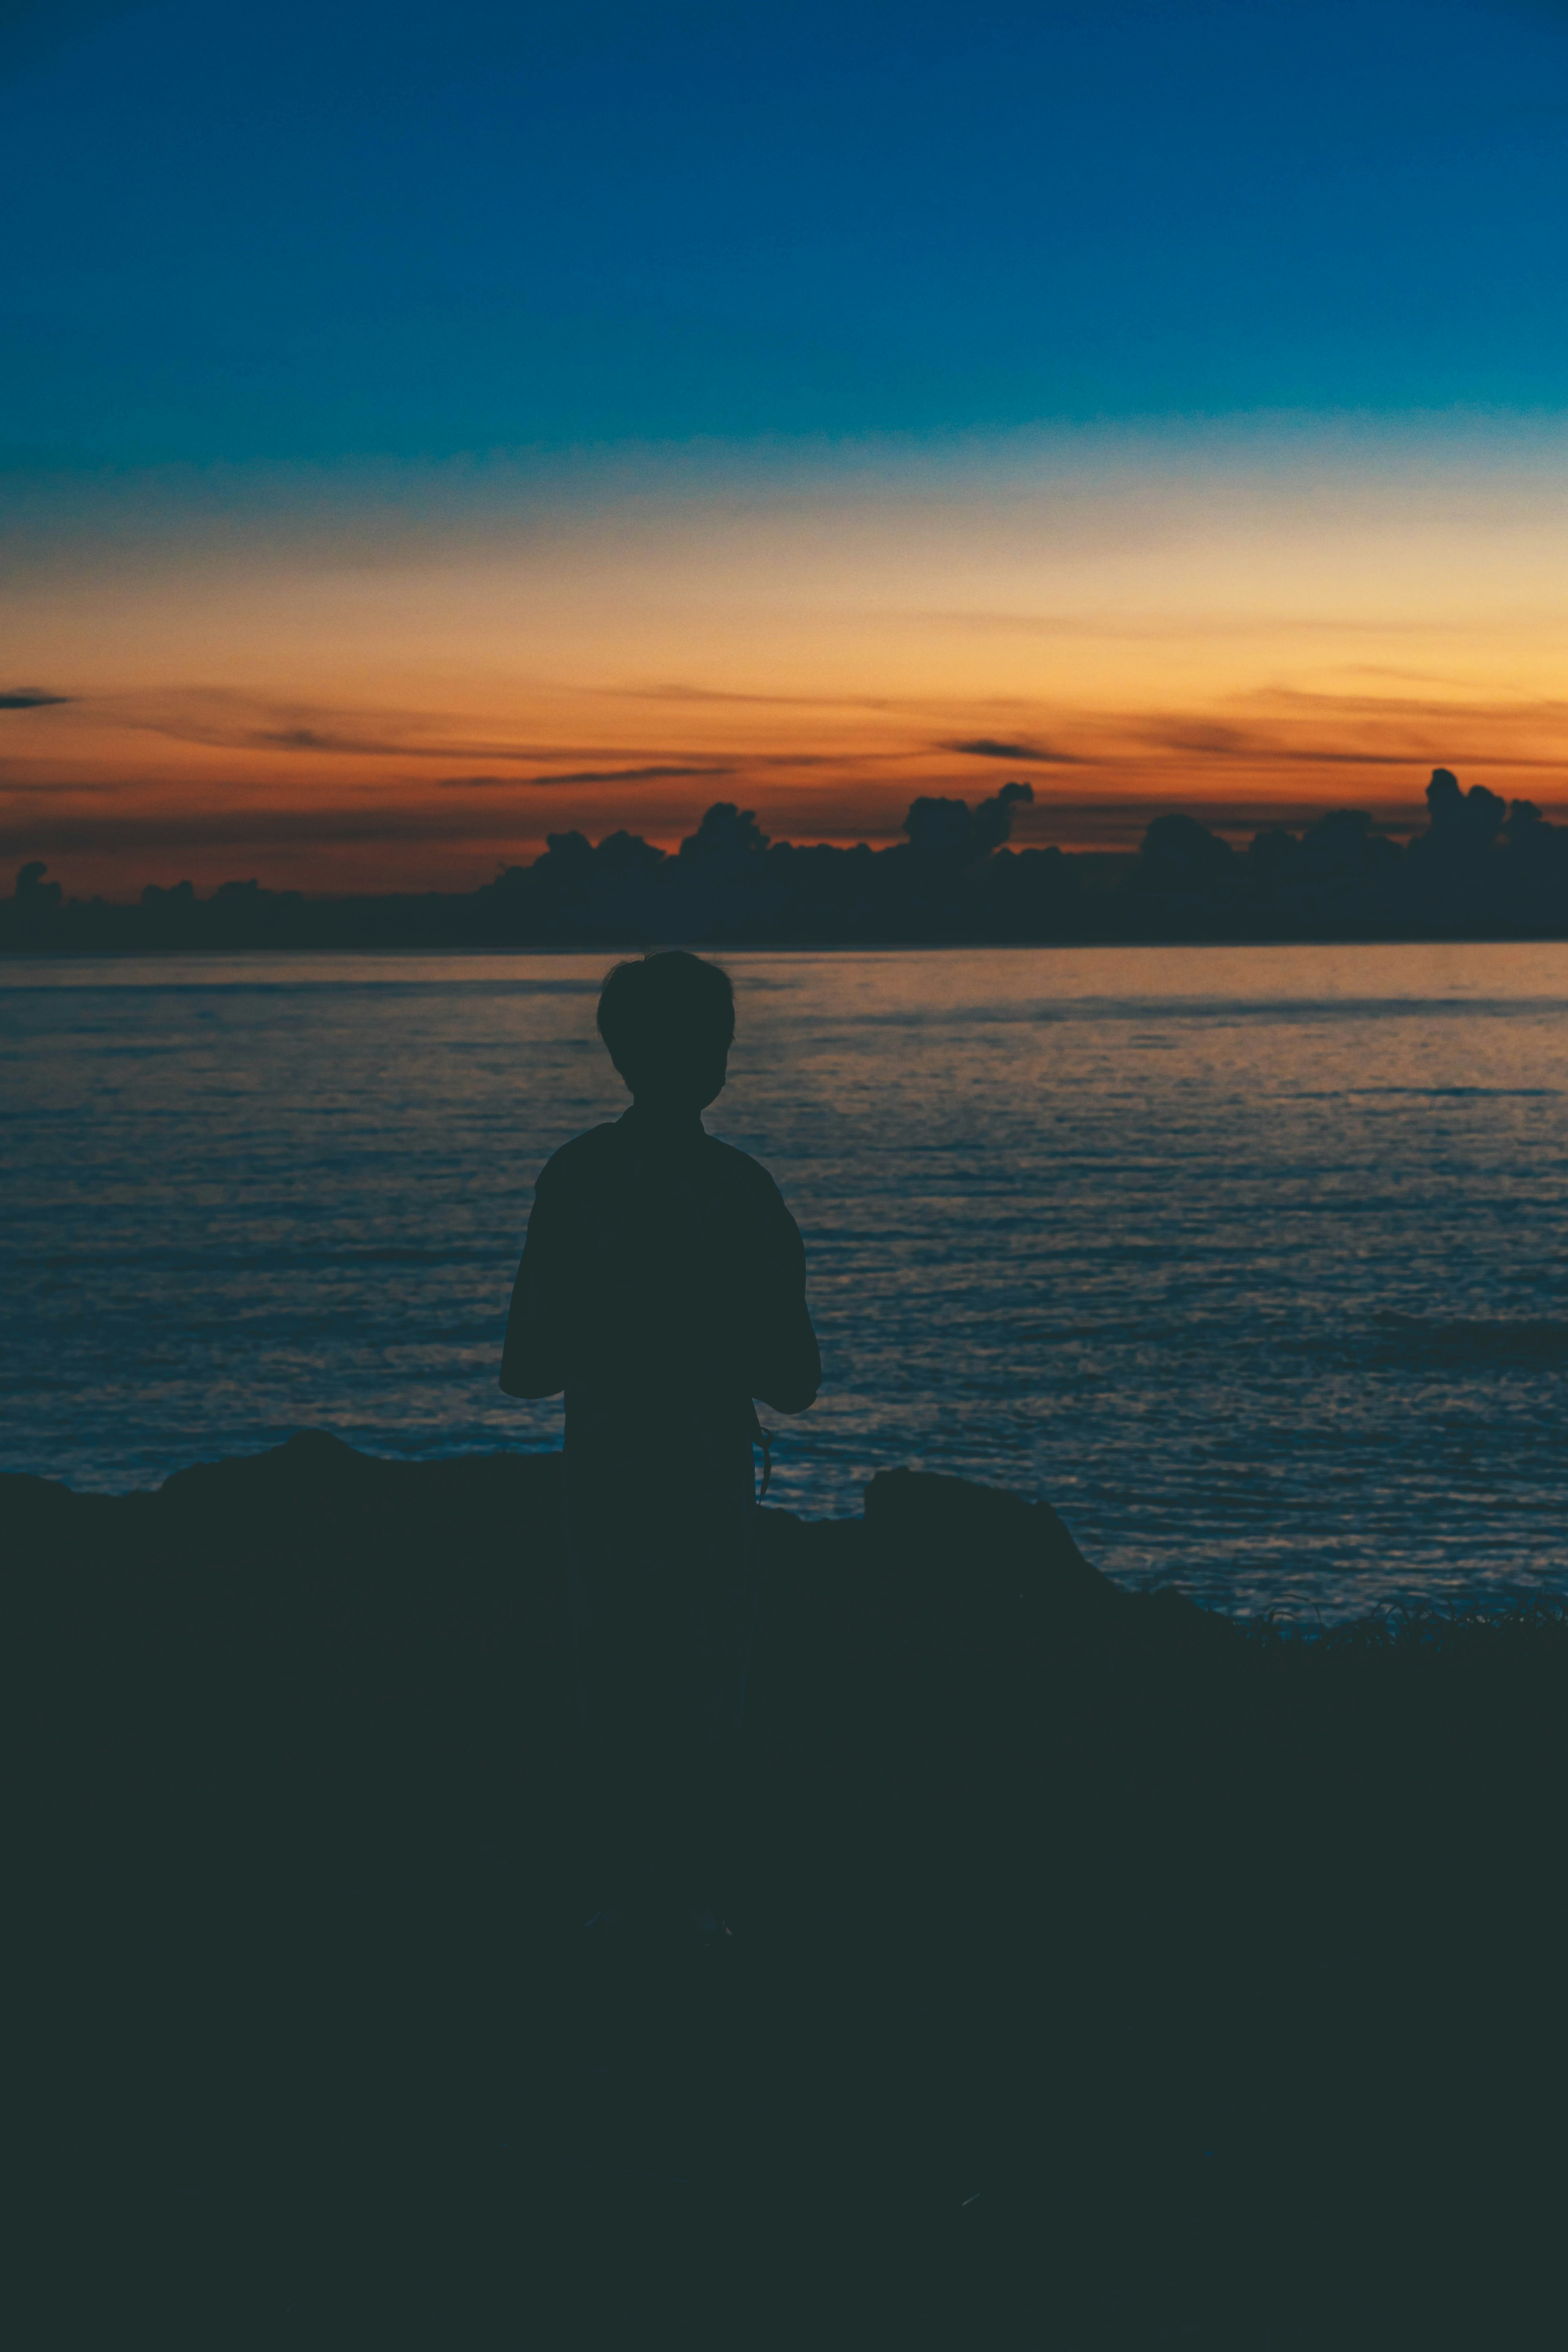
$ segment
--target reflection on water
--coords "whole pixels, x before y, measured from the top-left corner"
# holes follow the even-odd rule
[[[827,1378],[823,1400],[777,1449],[776,1496],[806,1511],[847,1510],[873,1468],[909,1462],[1049,1495],[1095,1560],[1127,1580],[1174,1579],[1232,1607],[1346,1607],[1495,1582],[1568,1587],[1568,1455],[1562,1411],[1568,1357],[1568,947],[1469,946],[733,954],[742,1024],[730,1085],[709,1123],[773,1168],[805,1234]],[[0,964],[8,1138],[0,1368],[5,1465],[116,1488],[316,1424],[376,1452],[416,1454],[557,1443],[560,1409],[511,1405],[493,1384],[506,1302],[537,1165],[563,1139],[625,1103],[592,1030],[602,958],[342,955]]]

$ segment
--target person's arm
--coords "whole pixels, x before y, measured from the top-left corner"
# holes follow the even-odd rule
[[[804,1412],[815,1401],[821,1384],[821,1362],[816,1339],[806,1305],[805,1250],[798,1228],[770,1181],[764,1260],[768,1278],[763,1283],[758,1324],[752,1335],[751,1394],[775,1410],[791,1414]]]
[[[542,1399],[561,1392],[567,1380],[563,1298],[563,1216],[546,1171],[542,1171],[513,1290],[504,1341],[499,1384],[507,1394],[522,1399]]]

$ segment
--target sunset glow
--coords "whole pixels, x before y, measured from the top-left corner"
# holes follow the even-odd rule
[[[201,479],[139,488],[115,529],[63,533],[45,578],[8,581],[5,635],[21,694],[5,714],[5,853],[47,856],[74,887],[115,893],[145,881],[248,873],[292,887],[470,886],[560,829],[629,829],[670,845],[718,798],[750,805],[775,836],[888,840],[916,792],[980,797],[1016,772],[1037,793],[1019,838],[1126,847],[1155,810],[1180,804],[1230,830],[1352,803],[1407,829],[1429,768],[1441,761],[1507,794],[1557,804],[1568,721],[1557,688],[1568,587],[1553,560],[1568,494],[1555,446],[1522,440],[1477,473],[1474,436],[1331,435],[1279,429],[1217,452],[1212,438],[1094,435],[952,448],[939,459],[875,450],[816,467],[710,452],[696,482],[667,463],[637,488],[589,467],[547,481],[504,464],[401,483],[395,502],[350,478],[276,486],[270,510],[217,503]]]

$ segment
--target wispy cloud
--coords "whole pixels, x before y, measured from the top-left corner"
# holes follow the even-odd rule
[[[736,772],[731,766],[650,765],[629,768],[550,773],[525,777],[505,777],[480,775],[442,778],[437,788],[448,791],[500,788],[521,790],[552,786],[574,786],[642,782],[672,779],[726,778]]]
[[[898,698],[773,693],[710,688],[677,681],[600,688],[595,690],[607,698],[667,703],[715,704],[822,709],[858,709],[881,712],[919,707]]]
[[[449,740],[426,741],[391,731],[380,736],[309,728],[239,730],[223,737],[215,730],[198,734],[169,726],[157,730],[181,740],[222,742],[232,748],[288,751],[316,754],[368,756],[446,761],[458,757],[529,762],[573,755],[560,746]],[[557,778],[552,781],[596,781],[593,778]],[[520,778],[521,782],[552,780]]]
[[[943,742],[936,747],[943,751],[1014,762],[1081,765],[1080,755],[1024,741],[978,737],[973,739]]]
[[[308,757],[353,756],[436,762],[498,761],[545,768],[546,773],[511,778],[469,774],[439,779],[437,789],[458,789],[468,785],[574,786],[727,776],[741,768],[797,768],[819,764],[826,755],[815,751],[690,754],[679,743],[494,740],[464,731],[474,724],[464,715],[352,710],[259,702],[226,688],[180,689],[100,704],[103,715],[133,730],[215,749],[294,753]],[[763,701],[773,698],[715,695],[711,700]],[[637,764],[608,765],[618,759]]]
[[[29,709],[65,703],[73,698],[37,688],[17,687],[7,690],[0,690],[0,709]]]
[[[1137,740],[1152,750],[1190,759],[1239,762],[1252,767],[1293,766],[1360,769],[1387,768],[1411,772],[1426,764],[1442,764],[1445,756],[1493,769],[1562,769],[1562,760],[1503,751],[1489,746],[1482,754],[1469,749],[1462,753],[1438,737],[1421,749],[1378,750],[1369,747],[1317,746],[1284,743],[1263,735],[1248,736],[1235,731],[1227,740],[1223,730],[1152,728],[1141,730]],[[1115,753],[1092,764],[1110,767],[1117,762]]]
[[[1461,699],[1447,698],[1349,694],[1277,686],[1258,689],[1255,694],[1237,698],[1240,704],[1273,707],[1290,716],[1310,717],[1319,713],[1363,719],[1389,719],[1448,722],[1462,720],[1499,727],[1525,722],[1568,730],[1568,699],[1542,698],[1531,699]]]
[[[1205,758],[1262,757],[1266,748],[1262,738],[1253,732],[1216,722],[1200,722],[1183,718],[1169,718],[1136,726],[1129,730],[1133,741],[1164,751]]]
[[[0,800],[20,797],[60,800],[87,795],[100,796],[123,792],[128,788],[123,782],[118,781],[71,778],[43,781],[12,781],[0,774]]]
[[[469,721],[455,714],[329,709],[322,707],[264,701],[226,688],[187,688],[105,701],[99,706],[101,716],[134,730],[216,749],[293,752],[311,756],[353,755],[447,761],[471,760],[536,762],[614,757],[625,745],[488,740],[463,732]]]
[[[1253,620],[1186,614],[1134,618],[1106,614],[1051,614],[1000,611],[933,609],[908,616],[949,630],[1059,638],[1160,644],[1197,639],[1221,641],[1321,636],[1356,639],[1476,635],[1487,625],[1439,620],[1306,616],[1285,614]]]
[[[1201,719],[1190,714],[1147,714],[1133,722],[1105,720],[1100,763],[1110,765],[1125,757],[1124,745],[1188,761],[1242,763],[1258,768],[1391,769],[1412,771],[1439,763],[1501,770],[1562,770],[1566,762],[1557,745],[1568,733],[1568,703],[1542,700],[1531,704],[1310,690],[1275,686],[1231,700],[1237,720]]]

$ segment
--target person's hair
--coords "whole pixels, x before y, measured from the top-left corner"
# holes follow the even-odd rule
[[[606,976],[598,1000],[597,1027],[616,1067],[632,1090],[710,1101],[722,1084],[724,1059],[732,1042],[735,1024],[733,992],[729,976],[721,967],[681,950],[668,950],[616,964]]]

